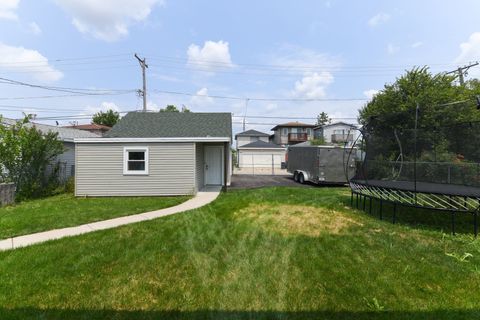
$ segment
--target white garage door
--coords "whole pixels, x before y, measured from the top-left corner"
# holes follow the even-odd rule
[[[283,159],[283,154],[268,153],[264,153],[240,152],[239,157],[239,168],[252,168],[250,167],[258,168],[272,168],[272,163],[274,168],[281,168],[281,163],[286,160]]]

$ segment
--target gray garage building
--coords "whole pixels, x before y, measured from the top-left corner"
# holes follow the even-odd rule
[[[76,139],[75,192],[76,196],[157,196],[193,194],[207,186],[226,186],[230,185],[231,169],[231,154],[230,149],[232,128],[231,113],[224,113],[131,112],[121,119],[103,138]]]

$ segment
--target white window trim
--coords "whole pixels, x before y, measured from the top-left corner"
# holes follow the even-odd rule
[[[123,152],[123,175],[148,175],[149,173],[149,148],[145,146],[130,146],[128,147],[124,147]],[[136,170],[132,171],[128,170],[128,153],[132,151],[136,151],[145,152],[145,170],[141,171]]]

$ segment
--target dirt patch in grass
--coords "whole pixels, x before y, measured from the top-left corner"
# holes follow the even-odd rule
[[[236,212],[235,217],[252,220],[257,226],[286,235],[302,235],[315,237],[323,233],[338,234],[344,230],[352,226],[363,226],[363,224],[347,216],[343,213],[338,211],[301,205],[271,205],[264,204],[260,205],[251,205]]]

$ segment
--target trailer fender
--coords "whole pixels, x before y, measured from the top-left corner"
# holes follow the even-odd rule
[[[310,181],[310,177],[306,171],[300,170],[296,170],[297,174],[298,177],[299,174],[303,174],[304,180],[306,181]]]

